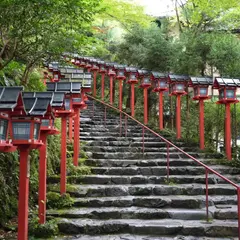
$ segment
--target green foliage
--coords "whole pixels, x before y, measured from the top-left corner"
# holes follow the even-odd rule
[[[38,218],[35,217],[35,218],[30,221],[29,224],[29,235],[32,236],[39,238],[47,238],[51,237],[56,236],[59,232],[56,220],[50,220],[48,221],[44,224],[39,224],[38,222]]]
[[[17,211],[17,204],[18,206],[16,193],[18,192],[18,184],[17,186],[19,175],[19,167],[18,156],[16,152],[14,153],[0,153],[0,226],[5,225],[8,219],[15,216],[15,215]]]
[[[57,209],[69,208],[70,207],[73,205],[74,201],[70,196],[69,194],[60,195],[59,193],[53,192],[48,192],[47,195],[47,208],[52,209],[52,208]]]

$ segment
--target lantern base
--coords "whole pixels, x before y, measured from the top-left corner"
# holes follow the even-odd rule
[[[170,94],[168,95],[171,96],[180,96],[178,95],[182,96],[187,95],[187,92],[183,91],[185,92],[173,92]]]
[[[127,82],[127,84],[137,84],[138,82],[138,80],[133,80],[129,79]]]
[[[191,99],[193,100],[206,100],[211,99],[211,96],[196,96]]]
[[[43,144],[44,143],[40,140],[34,140],[28,139],[30,140],[14,140],[12,141],[13,145],[15,145],[20,149],[36,149],[40,148]]]
[[[0,152],[13,152],[17,150],[17,147],[16,146],[12,146],[14,145],[8,141],[4,141],[0,143]]]
[[[59,133],[61,132],[54,127],[41,127],[40,129],[40,133],[46,133],[48,135],[54,135],[61,134]]]
[[[150,83],[148,84],[142,84],[138,87],[140,88],[144,88],[142,89],[147,88],[148,88],[152,85]]]
[[[231,104],[240,102],[238,100],[232,99],[221,99],[223,100],[219,100],[219,101],[215,103],[220,104],[226,104],[230,103]]]
[[[167,88],[155,88],[151,91],[154,92],[156,93],[157,92],[164,92],[168,90]]]
[[[124,76],[118,76],[117,75],[116,80],[125,80],[127,78]]]
[[[67,117],[65,118],[69,117],[73,117],[75,114],[73,110],[56,110],[55,114],[57,118],[58,117],[62,117],[60,118]]]

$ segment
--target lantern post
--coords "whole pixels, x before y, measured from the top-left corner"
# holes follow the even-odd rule
[[[93,73],[93,96],[96,97],[97,80],[97,75],[99,68],[97,64],[98,60],[94,59],[90,61],[92,61],[92,66],[91,70]]]
[[[135,84],[139,83],[138,82],[137,75],[137,68],[131,67],[126,67],[125,70],[125,72],[128,77],[127,84],[129,84],[131,88],[131,116],[134,117],[135,115]]]
[[[225,106],[225,146],[226,156],[228,160],[232,160],[232,156],[231,137],[231,113],[230,108],[231,104],[239,102],[237,99],[236,94],[237,88],[240,87],[240,80],[238,79],[232,79],[216,77],[214,82],[213,87],[214,88],[219,90],[219,100],[216,104],[224,104]]]
[[[101,99],[104,100],[105,90],[105,75],[107,71],[106,72],[105,63],[104,61],[98,61],[99,71],[99,72],[101,75]]]
[[[125,72],[124,73],[125,69],[125,67],[126,66],[122,65],[115,64],[114,67],[115,72],[116,70],[116,75],[115,79],[118,80],[119,84],[119,102],[118,107],[119,105],[119,110],[122,110],[122,89],[123,85],[122,84],[123,80],[127,79],[126,78],[124,74]]]
[[[66,152],[67,144],[66,146],[67,136],[67,119],[68,117],[72,117],[74,116],[74,112],[71,108],[70,101],[72,100],[69,98],[65,98],[64,103],[64,108],[55,111],[56,117],[61,117],[61,164],[60,169],[61,173],[60,186],[60,192],[62,195],[66,193]],[[75,93],[74,89],[78,88],[78,92],[80,93],[81,85],[81,83],[74,82],[57,82],[59,83],[55,83],[55,85],[48,83],[47,86],[47,91],[65,92],[65,95],[69,95],[73,93]]]
[[[189,86],[193,88],[193,91],[194,95],[193,100],[198,100],[199,102],[199,138],[200,148],[202,151],[205,147],[204,127],[204,101],[211,98],[208,93],[208,89],[211,84],[212,86],[212,78],[208,77],[191,77],[189,84]]]
[[[189,80],[189,76],[183,75],[169,75],[170,87],[170,96],[176,95],[176,135],[177,139],[180,139],[181,137],[181,96],[186,95],[187,93],[185,90]]]
[[[159,94],[159,129],[162,130],[163,130],[164,126],[163,121],[163,105],[164,107],[163,98],[163,93],[168,90],[168,79],[166,74],[157,72],[152,72],[151,74],[151,78],[152,82],[153,92],[158,92]]]
[[[113,82],[115,75],[116,77],[116,72],[114,70],[114,64],[116,63],[107,63],[105,64],[107,71],[107,73],[109,77],[110,89],[110,103],[112,106],[113,102]]]
[[[143,89],[144,105],[144,123],[145,125],[148,124],[148,89],[151,85],[149,74],[149,71],[144,69],[140,69],[142,70],[138,70],[138,77],[140,78],[141,82],[140,86],[139,87]]]

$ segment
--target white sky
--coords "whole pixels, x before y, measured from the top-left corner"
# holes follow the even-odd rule
[[[173,15],[174,13],[174,4],[173,0],[132,0],[134,1],[141,5],[145,7],[145,9],[146,13],[154,16],[158,16]],[[182,2],[186,2],[186,0],[182,0]]]

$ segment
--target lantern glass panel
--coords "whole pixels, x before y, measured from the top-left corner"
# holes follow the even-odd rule
[[[30,131],[31,123],[29,122],[12,122],[13,134],[13,139],[18,140],[29,140],[30,138]]]
[[[184,84],[178,84],[180,83],[176,84],[176,90],[179,91],[183,91],[184,89]]]
[[[167,84],[166,81],[160,80],[159,83],[161,88],[165,88]]]
[[[124,71],[119,71],[118,74],[120,76],[124,76]]]
[[[65,108],[66,110],[70,110],[70,99],[65,99]]]
[[[198,88],[194,88],[194,95],[197,96],[198,96]]]
[[[235,97],[235,90],[230,89],[232,90],[228,89],[226,91],[226,98],[234,99]]]
[[[9,120],[4,119],[0,119],[0,140],[6,140],[7,136],[8,121]]]
[[[149,84],[150,82],[149,78],[147,77],[146,76],[143,80],[144,85],[145,84]]]
[[[36,138],[36,141],[39,137],[40,123],[35,123],[34,126],[34,136],[33,136],[35,140]]]
[[[50,120],[48,119],[42,119],[41,127],[42,126],[46,127],[50,126]]]
[[[105,67],[103,66],[101,66],[100,70],[103,71],[105,71]]]
[[[136,78],[135,74],[131,74],[129,78],[132,80],[135,80]]]
[[[200,88],[199,90],[200,96],[206,96],[208,93],[208,89],[206,88]]]
[[[57,75],[59,74],[55,74],[54,77],[54,79],[58,79],[59,76]]]
[[[224,89],[220,89],[222,90],[219,90],[219,99],[223,99],[224,97]]]

